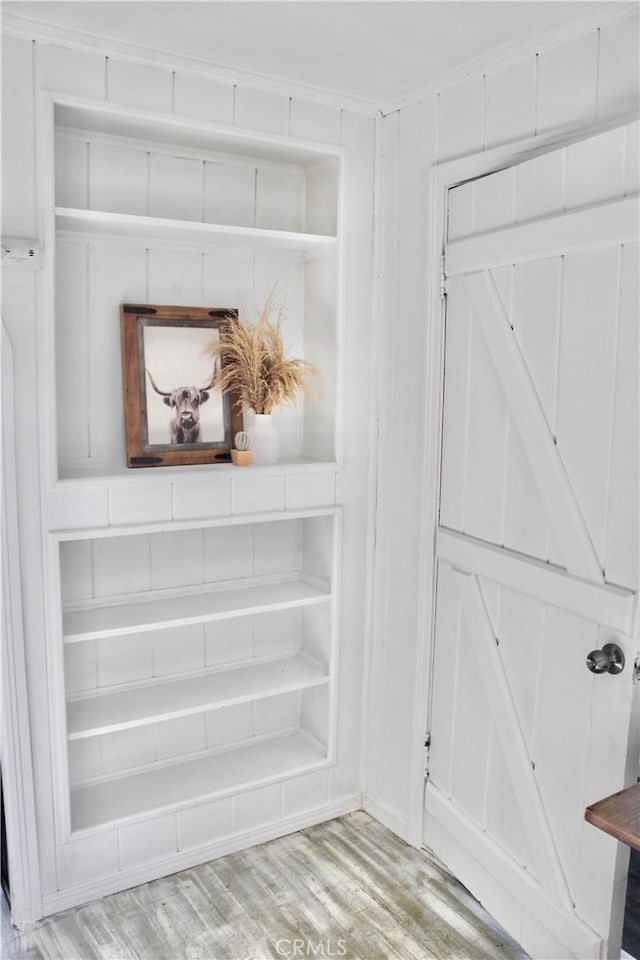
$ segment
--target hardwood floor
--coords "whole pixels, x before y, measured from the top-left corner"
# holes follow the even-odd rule
[[[7,960],[190,960],[230,960],[293,957],[322,957],[374,960],[445,958],[451,960],[500,960],[527,956],[468,893],[436,860],[408,846],[363,812],[359,812],[63,913],[35,924],[22,934],[10,927],[3,915],[3,957]]]

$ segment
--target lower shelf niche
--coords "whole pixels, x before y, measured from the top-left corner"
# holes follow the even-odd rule
[[[71,814],[72,830],[76,832],[170,807],[184,806],[195,800],[237,793],[250,787],[306,772],[326,762],[328,754],[324,745],[301,727],[282,734],[243,741],[232,747],[170,763],[157,763],[128,775],[75,787],[71,791]]]

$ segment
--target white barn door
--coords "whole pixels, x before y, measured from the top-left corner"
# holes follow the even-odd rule
[[[444,400],[436,615],[430,724],[431,752],[425,799],[424,840],[534,957],[599,958],[616,949],[627,850],[583,820],[585,806],[631,783],[637,771],[634,662],[639,650],[634,621],[638,574],[638,131],[634,124],[462,185],[449,191]],[[593,674],[586,665],[588,654],[612,642],[620,646],[627,661],[621,674]]]

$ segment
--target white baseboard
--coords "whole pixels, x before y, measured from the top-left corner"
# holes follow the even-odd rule
[[[408,821],[391,808],[382,802],[375,799],[368,794],[364,794],[362,798],[362,805],[364,810],[402,840],[408,843],[412,843],[409,838],[410,834]]]
[[[362,808],[361,794],[353,794],[339,800],[287,819],[219,841],[140,866],[103,877],[90,882],[74,885],[43,897],[43,915],[48,916],[68,909],[181,871],[238,851],[296,832],[300,830],[355,811]]]

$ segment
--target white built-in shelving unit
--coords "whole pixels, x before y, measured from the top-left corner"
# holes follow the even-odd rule
[[[55,247],[55,308],[50,338],[52,362],[49,449],[44,451],[44,510],[49,539],[48,561],[54,738],[58,732],[57,823],[67,841],[173,812],[325,768],[335,761],[340,510],[336,505],[340,350],[341,200],[342,150],[258,135],[62,97],[54,104],[55,174],[48,220]],[[282,411],[278,420],[283,460],[276,466],[240,470],[229,465],[126,470],[118,305],[125,302],[237,308],[250,319],[276,285],[285,308],[284,339],[291,350],[319,366],[324,379],[315,404]]]
[[[292,354],[305,356],[323,370],[316,403],[283,409],[277,414],[283,460],[332,463],[336,460],[341,171],[341,149],[313,147],[178,120],[66,101],[55,105],[55,183],[53,220],[56,240],[57,474],[59,480],[116,475],[125,466],[123,432],[120,346],[115,320],[120,302],[229,307],[252,320],[275,286],[286,313],[282,335]]]
[[[336,515],[334,509],[285,519],[267,519],[239,524],[64,540],[59,543],[62,594],[66,716],[72,832],[172,806],[223,794],[327,764],[332,756],[333,692],[335,681],[335,634],[334,627]]]

